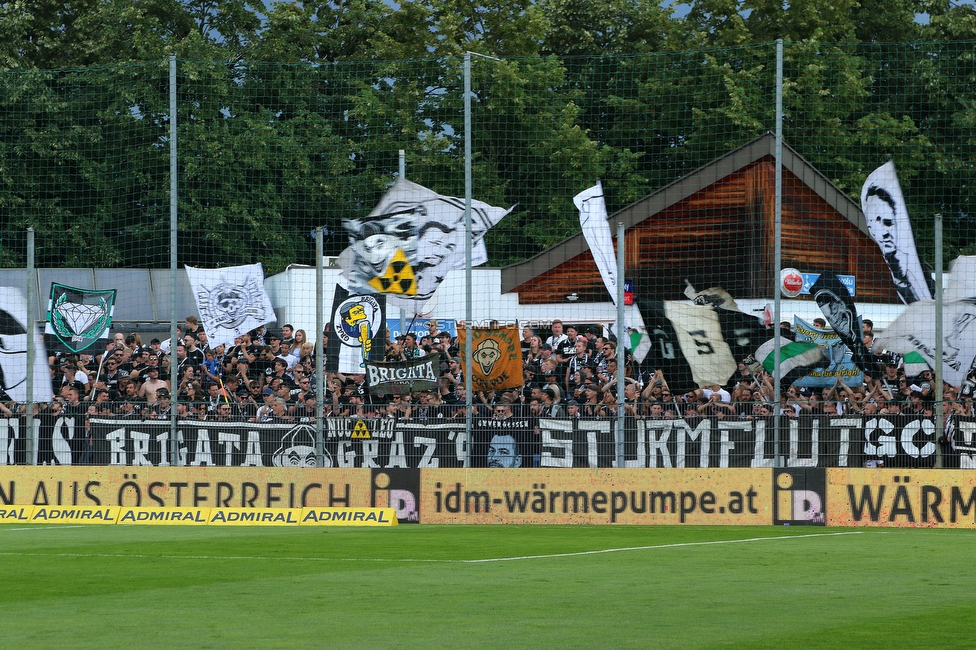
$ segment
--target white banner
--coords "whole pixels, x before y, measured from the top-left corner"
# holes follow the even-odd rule
[[[595,186],[589,188],[576,195],[573,200],[580,213],[580,223],[584,237],[591,251],[594,260],[613,302],[617,302],[617,266],[602,186],[598,181]]]
[[[235,338],[262,325],[273,323],[276,319],[270,299],[264,285],[263,267],[259,264],[213,269],[202,269],[186,266],[186,270],[194,297],[211,347],[220,345],[233,346]]]
[[[14,402],[27,402],[27,378],[28,314],[26,301],[20,289],[15,287],[0,287],[0,386]],[[33,369],[33,399],[37,402],[50,402],[53,398],[52,381],[43,339],[35,327],[33,332],[35,351]]]
[[[893,162],[889,162],[870,173],[861,190],[861,204],[871,236],[879,246],[888,265],[897,291],[903,302],[910,304],[918,300],[927,300],[932,298],[917,252],[910,221]]]
[[[949,283],[943,295],[943,364],[942,369],[944,381],[954,386],[960,386],[965,379],[976,357],[976,257],[959,257],[951,266]],[[875,347],[902,354],[918,352],[931,367],[935,368],[935,302],[930,300],[914,302],[882,333],[875,338]]]

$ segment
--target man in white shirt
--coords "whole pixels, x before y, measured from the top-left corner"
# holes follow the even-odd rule
[[[705,388],[701,389],[702,396],[708,401],[713,393],[717,393],[721,396],[721,401],[725,403],[731,403],[731,394],[719,385],[714,385],[709,388]]]
[[[563,332],[563,325],[561,320],[557,319],[552,322],[551,327],[552,335],[546,339],[545,343],[551,346],[553,350],[557,350],[562,343],[568,338]]]

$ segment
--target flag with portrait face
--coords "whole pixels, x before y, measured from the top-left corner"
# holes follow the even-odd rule
[[[524,386],[520,341],[517,328],[472,328],[472,387],[474,391],[500,390]],[[465,327],[458,326],[458,339],[462,363],[462,367],[466,367],[466,341],[467,331]]]
[[[400,177],[368,216],[343,220],[343,227],[349,238],[349,245],[338,258],[349,293],[364,295],[385,294],[394,306],[405,308],[417,313],[433,295],[450,270],[465,268],[465,231],[464,200],[443,195]],[[487,251],[483,240],[487,231],[511,211],[472,200],[472,266],[487,262]]]
[[[824,272],[810,288],[810,293],[819,306],[827,321],[852,354],[851,361],[871,378],[880,378],[883,373],[883,368],[879,360],[868,349],[863,339],[861,321],[849,292],[835,273]]]
[[[890,161],[870,174],[862,187],[861,204],[870,234],[880,248],[891,273],[897,292],[904,303],[910,304],[918,300],[932,299],[929,283],[918,256],[907,209],[893,162]]]

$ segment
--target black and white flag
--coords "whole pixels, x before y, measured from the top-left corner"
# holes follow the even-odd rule
[[[380,396],[391,394],[401,394],[434,390],[437,386],[437,381],[440,374],[440,356],[432,354],[424,357],[402,361],[389,362],[366,360],[367,381],[371,393]]]
[[[943,296],[943,357],[942,373],[944,381],[954,386],[960,386],[966,379],[976,359],[976,256],[956,258],[950,269],[950,279]],[[926,300],[913,303],[882,333],[876,337],[875,344],[881,348],[908,356],[915,352],[933,369],[936,361],[935,302]]]
[[[908,213],[898,180],[894,164],[890,161],[870,174],[863,185],[861,193],[861,204],[871,236],[881,249],[884,258],[889,267],[896,289],[903,302],[910,304],[918,300],[932,299],[930,288],[918,256]]]
[[[264,286],[264,275],[262,265],[258,264],[212,269],[203,269],[186,266],[186,271],[202,322],[212,348],[222,344],[229,348],[234,345],[235,338],[261,326],[271,323],[276,319],[270,298]]]
[[[365,374],[367,360],[382,360],[385,356],[386,333],[385,296],[361,295],[352,295],[343,287],[336,285],[332,309],[331,322],[325,361],[327,371],[345,374]]]
[[[27,304],[20,289],[15,287],[0,287],[0,387],[10,400],[21,402],[27,402],[28,358],[27,354],[29,330]],[[32,334],[34,338],[33,385],[33,399],[38,402],[49,402],[53,399],[52,385],[44,343],[40,333],[35,330]]]
[[[616,304],[618,297],[617,266],[602,184],[598,181],[596,185],[586,189],[574,196],[574,203],[579,211],[581,230],[613,303]],[[625,330],[628,335],[622,338],[612,325],[613,334],[630,349],[636,361],[641,364],[649,353],[651,342],[638,305],[629,305],[625,315]]]
[[[811,288],[810,293],[814,298],[830,325],[851,352],[853,363],[871,378],[880,378],[883,370],[879,362],[865,346],[861,330],[861,322],[850,294],[835,273],[825,272],[818,279]]]
[[[724,386],[737,369],[737,364],[753,355],[759,346],[773,335],[764,327],[758,318],[734,310],[670,301],[640,301],[640,309],[651,340],[651,348],[647,358],[654,367],[662,369],[673,392],[680,393],[714,385]]]
[[[440,195],[416,183],[400,178],[366,217],[343,220],[343,226],[349,237],[349,246],[338,258],[349,291],[354,294],[386,294],[394,305],[419,313],[451,270],[464,268],[465,257],[464,200]],[[488,230],[512,210],[492,206],[480,201],[472,201],[472,266],[487,262],[487,253],[483,239]]]

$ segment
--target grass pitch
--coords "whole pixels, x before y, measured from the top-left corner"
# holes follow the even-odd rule
[[[976,535],[972,531],[725,527],[427,526],[378,529],[90,526],[76,527],[0,526],[0,645],[4,648],[55,647],[144,648],[467,647],[599,647],[920,648],[973,647],[976,590],[971,568],[976,557]]]

